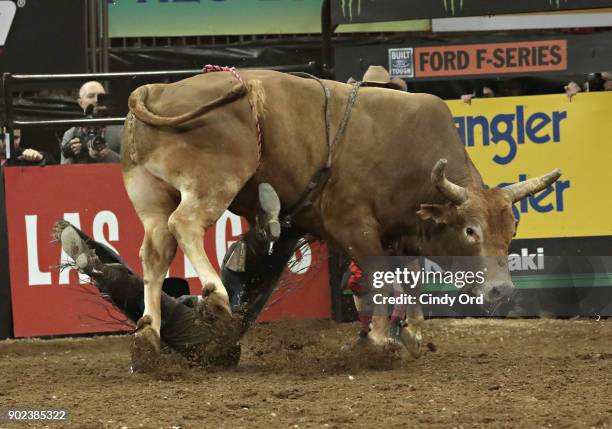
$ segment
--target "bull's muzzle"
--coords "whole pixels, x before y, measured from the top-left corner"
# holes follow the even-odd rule
[[[485,303],[496,304],[501,302],[508,301],[512,296],[514,290],[514,286],[512,282],[499,282],[491,285],[488,289],[483,292],[483,296]]]

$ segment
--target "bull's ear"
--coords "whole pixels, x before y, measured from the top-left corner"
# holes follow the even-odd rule
[[[451,205],[425,204],[421,204],[420,209],[416,213],[422,220],[426,220],[430,219],[434,220],[437,224],[448,224],[451,220],[454,214],[456,209]]]

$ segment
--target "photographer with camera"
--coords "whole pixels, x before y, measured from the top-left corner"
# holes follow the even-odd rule
[[[87,126],[85,127],[74,127],[66,131],[61,142],[61,164],[98,163],[116,163],[120,161],[119,153],[121,134],[121,126],[102,127],[98,126]],[[79,91],[78,103],[83,110],[87,118],[96,118],[103,117],[107,107],[100,102],[106,92],[102,84],[96,81],[89,81],[82,85]]]

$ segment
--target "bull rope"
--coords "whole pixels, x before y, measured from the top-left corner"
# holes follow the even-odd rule
[[[324,106],[324,110],[326,141],[328,150],[328,155],[325,166],[318,170],[312,177],[308,185],[306,192],[298,201],[295,205],[288,210],[286,214],[282,217],[281,222],[284,226],[289,226],[296,215],[305,208],[311,205],[318,194],[322,193],[323,189],[329,180],[331,175],[331,167],[336,147],[343,137],[354,105],[356,103],[359,89],[364,83],[360,81],[351,83],[352,88],[347,100],[345,109],[335,135],[332,140],[331,133],[331,115],[330,108],[331,92],[322,79],[306,73],[290,73],[296,76],[312,79],[318,82],[323,91],[325,100]]]
[[[258,163],[260,161],[262,152],[263,144],[263,134],[260,122],[258,113],[251,99],[248,96],[247,98],[252,111],[255,118],[255,125],[256,129],[258,150],[257,159]],[[202,68],[202,73],[219,72],[228,72],[232,73],[237,80],[244,85],[246,85],[240,74],[238,72],[235,67],[231,67],[208,64]]]

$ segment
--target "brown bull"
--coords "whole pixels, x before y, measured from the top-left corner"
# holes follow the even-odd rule
[[[292,207],[304,194],[313,175],[324,166],[328,155],[325,127],[325,97],[318,81],[270,71],[243,71],[244,84],[229,72],[206,73],[172,84],[152,84],[137,89],[130,97],[122,150],[122,168],[127,191],[144,226],[145,235],[141,250],[145,287],[145,312],[140,325],[152,348],[158,350],[160,321],[159,300],[161,285],[178,243],[198,273],[208,307],[229,315],[228,294],[203,250],[202,235],[229,208],[253,224],[258,183],[269,182],[277,191],[284,208]],[[364,87],[360,90],[344,135],[335,150],[330,178],[312,203],[294,217],[293,227],[335,243],[359,263],[365,256],[380,256],[401,235],[409,255],[485,255],[499,258],[480,290],[491,302],[508,296],[513,287],[506,264],[508,248],[517,226],[511,209],[513,203],[552,184],[560,175],[559,170],[504,189],[486,189],[457,134],[449,109],[441,99],[427,94],[411,94],[388,89]],[[323,81],[332,93],[330,105],[331,135],[335,134],[352,87],[335,81]],[[256,116],[263,132],[263,149],[259,160]],[[422,316],[418,314],[413,322],[419,326]],[[411,337],[416,329],[406,327]]]

